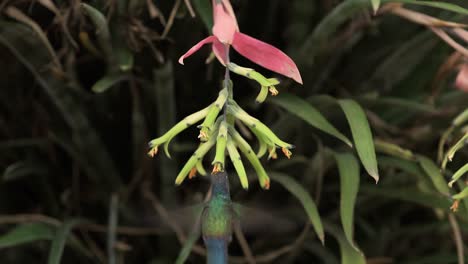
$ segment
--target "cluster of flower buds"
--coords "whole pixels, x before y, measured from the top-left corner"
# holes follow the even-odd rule
[[[291,154],[292,145],[283,141],[263,123],[257,119],[251,116],[238,105],[232,98],[228,98],[228,92],[232,87],[226,87],[220,91],[218,98],[209,106],[185,118],[168,131],[167,133],[160,137],[150,141],[150,150],[148,153],[151,157],[157,154],[159,146],[163,145],[166,155],[170,157],[168,146],[172,139],[187,128],[199,122],[204,121],[198,127],[200,131],[199,137],[200,141],[200,145],[186,163],[179,173],[176,179],[176,184],[180,185],[187,177],[192,178],[198,172],[202,175],[206,174],[202,164],[204,158],[211,149],[215,149],[215,155],[212,163],[213,169],[213,173],[224,171],[226,162],[225,159],[227,152],[239,177],[242,187],[247,189],[249,185],[247,176],[240,153],[248,160],[254,169],[257,175],[262,188],[268,189],[270,184],[270,180],[259,159],[268,153],[268,158],[277,158],[276,149],[281,148],[285,156],[290,158]],[[250,145],[235,128],[235,121],[238,120],[248,127],[257,138],[260,146],[256,154]],[[226,108],[225,115],[220,113],[223,108]]]
[[[180,184],[188,177],[194,177],[197,172],[203,175],[207,174],[202,164],[204,158],[211,149],[215,148],[215,155],[212,164],[214,174],[225,170],[225,158],[228,153],[233,165],[236,170],[243,188],[247,189],[249,183],[240,153],[249,161],[256,173],[262,188],[268,189],[270,185],[270,180],[259,159],[268,153],[268,158],[277,159],[276,149],[280,148],[287,158],[291,157],[292,145],[281,140],[264,124],[244,111],[232,98],[232,90],[233,86],[231,80],[225,80],[223,88],[220,92],[218,98],[209,106],[185,118],[162,136],[150,142],[150,150],[148,154],[152,157],[157,154],[159,146],[163,145],[166,155],[170,157],[168,147],[171,140],[185,129],[202,121],[199,135],[200,145],[189,159],[176,178],[176,185]],[[212,0],[214,21],[213,34],[196,44],[179,59],[180,64],[184,64],[184,59],[190,56],[206,44],[212,44],[213,53],[220,63],[225,66],[227,70],[250,79],[254,80],[260,84],[260,91],[256,99],[257,103],[263,103],[266,99],[269,92],[274,96],[279,93],[275,86],[279,84],[279,80],[275,78],[267,78],[253,69],[242,67],[229,61],[229,51],[231,47],[239,53],[253,62],[270,70],[290,78],[301,84],[302,79],[297,67],[291,58],[275,47],[240,32],[236,18],[229,0]],[[240,121],[252,131],[259,143],[259,148],[256,154],[250,145],[235,128],[236,120]]]
[[[279,94],[279,93],[275,86],[280,83],[278,79],[274,78],[267,78],[261,74],[250,68],[242,67],[234,63],[230,63],[226,66],[230,71],[242,76],[254,80],[260,84],[261,88],[260,92],[257,97],[256,100],[257,103],[263,103],[266,99],[269,91],[273,97]]]

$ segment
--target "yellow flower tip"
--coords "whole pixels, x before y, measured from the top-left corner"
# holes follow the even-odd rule
[[[292,154],[292,152],[288,149],[283,147],[282,150],[283,154],[289,159],[291,158]]]
[[[268,159],[277,159],[277,155],[276,150],[273,146],[273,148],[271,148],[269,152]]]
[[[269,89],[270,92],[272,96],[276,96],[280,93],[279,92],[274,86],[270,86]]]
[[[196,177],[197,173],[197,171],[196,167],[193,167],[190,171],[188,177],[190,179],[194,179],[192,178]]]
[[[270,188],[270,181],[269,179],[265,179],[263,182],[262,186],[265,190],[269,190]]]
[[[208,135],[205,131],[201,130],[198,136],[198,138],[202,141],[207,141],[208,139]]]
[[[453,212],[457,212],[459,207],[460,200],[455,200],[450,208]]]
[[[221,163],[215,163],[213,167],[212,174],[215,174],[223,171],[223,170],[222,166],[223,167]]]
[[[156,146],[152,148],[147,154],[152,158],[156,155],[157,155],[158,151],[158,146]]]

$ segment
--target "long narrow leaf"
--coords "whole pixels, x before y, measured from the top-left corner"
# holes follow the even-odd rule
[[[359,157],[364,167],[370,176],[374,178],[377,183],[379,179],[379,176],[376,155],[375,151],[374,142],[371,130],[364,111],[359,104],[352,100],[347,99],[343,100],[339,100],[339,104],[344,112],[350,126],[356,150]]]
[[[337,240],[339,244],[341,255],[341,264],[366,264],[366,260],[364,255],[360,252],[356,251],[353,247],[351,243],[349,243],[345,236],[344,237],[340,229],[331,225],[327,224],[326,226],[325,224],[326,230],[326,231],[332,234]]]
[[[450,195],[450,191],[446,181],[445,180],[441,172],[439,167],[430,159],[424,156],[418,156],[418,160],[420,164],[421,167],[427,175],[431,180],[436,190],[442,194],[449,196]]]
[[[324,243],[324,232],[322,223],[318,211],[317,207],[315,203],[309,193],[297,182],[292,178],[287,175],[275,172],[268,173],[271,178],[279,183],[298,199],[301,203],[305,210],[314,228],[314,229],[322,243]]]
[[[204,208],[204,206],[202,206],[195,210],[197,215],[197,220],[194,225],[191,232],[188,237],[179,253],[179,254],[175,262],[177,264],[183,264],[187,260],[194,245],[199,238],[201,234],[200,223],[201,219],[201,215]]]
[[[22,224],[17,226],[5,234],[0,237],[0,248],[12,247],[41,240],[51,240],[54,236],[54,229],[49,225],[41,223],[29,223],[27,224]]]
[[[106,57],[110,59],[114,57],[111,42],[111,38],[109,29],[107,21],[104,15],[98,10],[92,6],[85,3],[81,3],[81,6],[85,14],[89,17],[91,21],[94,25],[97,39],[102,50],[106,53]]]
[[[450,206],[450,200],[433,194],[427,193],[422,192],[416,188],[408,187],[410,188],[377,188],[373,186],[367,186],[360,188],[363,193],[365,193],[376,196],[386,197],[392,199],[397,199],[402,201],[414,203],[430,208],[439,208],[447,211]]]
[[[79,220],[71,220],[66,222],[57,230],[50,249],[49,254],[48,260],[48,264],[60,264],[64,249],[68,238],[72,228],[77,224],[79,223]]]
[[[289,94],[285,94],[272,99],[271,101],[276,104],[286,109],[286,110],[302,119],[312,126],[339,139],[348,145],[353,146],[350,140],[336,129],[333,125],[329,123],[323,115],[316,109],[306,101],[296,96]]]
[[[340,178],[340,213],[341,221],[346,238],[351,245],[358,251],[359,250],[354,241],[354,209],[357,195],[359,188],[359,183],[360,173],[358,161],[352,153],[335,153],[335,158],[337,162]]]
[[[209,2],[210,1],[202,0],[193,0],[193,2],[194,6],[205,25],[210,32],[213,26],[213,21],[212,8]]]
[[[112,74],[110,75],[104,76],[103,78],[98,81],[92,86],[91,90],[96,93],[102,93],[106,91],[110,88],[118,83],[127,79],[128,79],[128,76],[123,74]]]

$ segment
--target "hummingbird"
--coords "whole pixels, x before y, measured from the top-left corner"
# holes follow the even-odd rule
[[[235,213],[230,195],[228,178],[228,174],[225,172],[219,172],[211,175],[211,197],[203,210],[201,217],[201,229],[203,238],[207,251],[207,264],[223,264],[227,263],[228,255],[228,246],[232,239],[232,233]]]

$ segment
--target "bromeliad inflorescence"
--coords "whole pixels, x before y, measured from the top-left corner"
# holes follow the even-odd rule
[[[269,159],[277,157],[276,151],[279,147],[286,157],[290,158],[293,145],[283,141],[264,124],[257,119],[251,116],[236,103],[233,97],[233,84],[229,78],[229,71],[258,82],[260,86],[260,91],[256,99],[258,103],[264,102],[270,92],[273,97],[279,93],[275,86],[280,82],[275,78],[267,78],[253,69],[240,66],[229,61],[229,51],[231,47],[248,59],[268,69],[288,77],[302,84],[302,79],[296,65],[288,56],[278,49],[268,44],[244,34],[240,33],[236,18],[229,0],[212,0],[214,22],[213,35],[199,42],[180,58],[179,62],[183,65],[184,60],[206,44],[211,43],[213,52],[219,61],[226,69],[226,76],[221,90],[216,100],[209,106],[186,117],[162,136],[151,141],[149,155],[153,157],[158,152],[158,148],[162,145],[167,156],[171,157],[168,148],[170,141],[177,135],[189,127],[201,123],[198,127],[200,131],[199,135],[200,145],[187,162],[178,175],[175,182],[178,186],[188,177],[192,177],[198,172],[203,175],[207,174],[202,163],[204,158],[211,149],[215,149],[215,155],[212,164],[213,168],[212,172],[217,173],[225,170],[226,162],[225,158],[227,153],[238,174],[242,187],[248,189],[248,180],[240,153],[250,162],[256,173],[262,188],[268,189],[270,185],[269,178],[259,159],[267,154]],[[255,153],[250,145],[235,128],[236,119],[249,128],[256,137],[259,143],[259,150]]]

